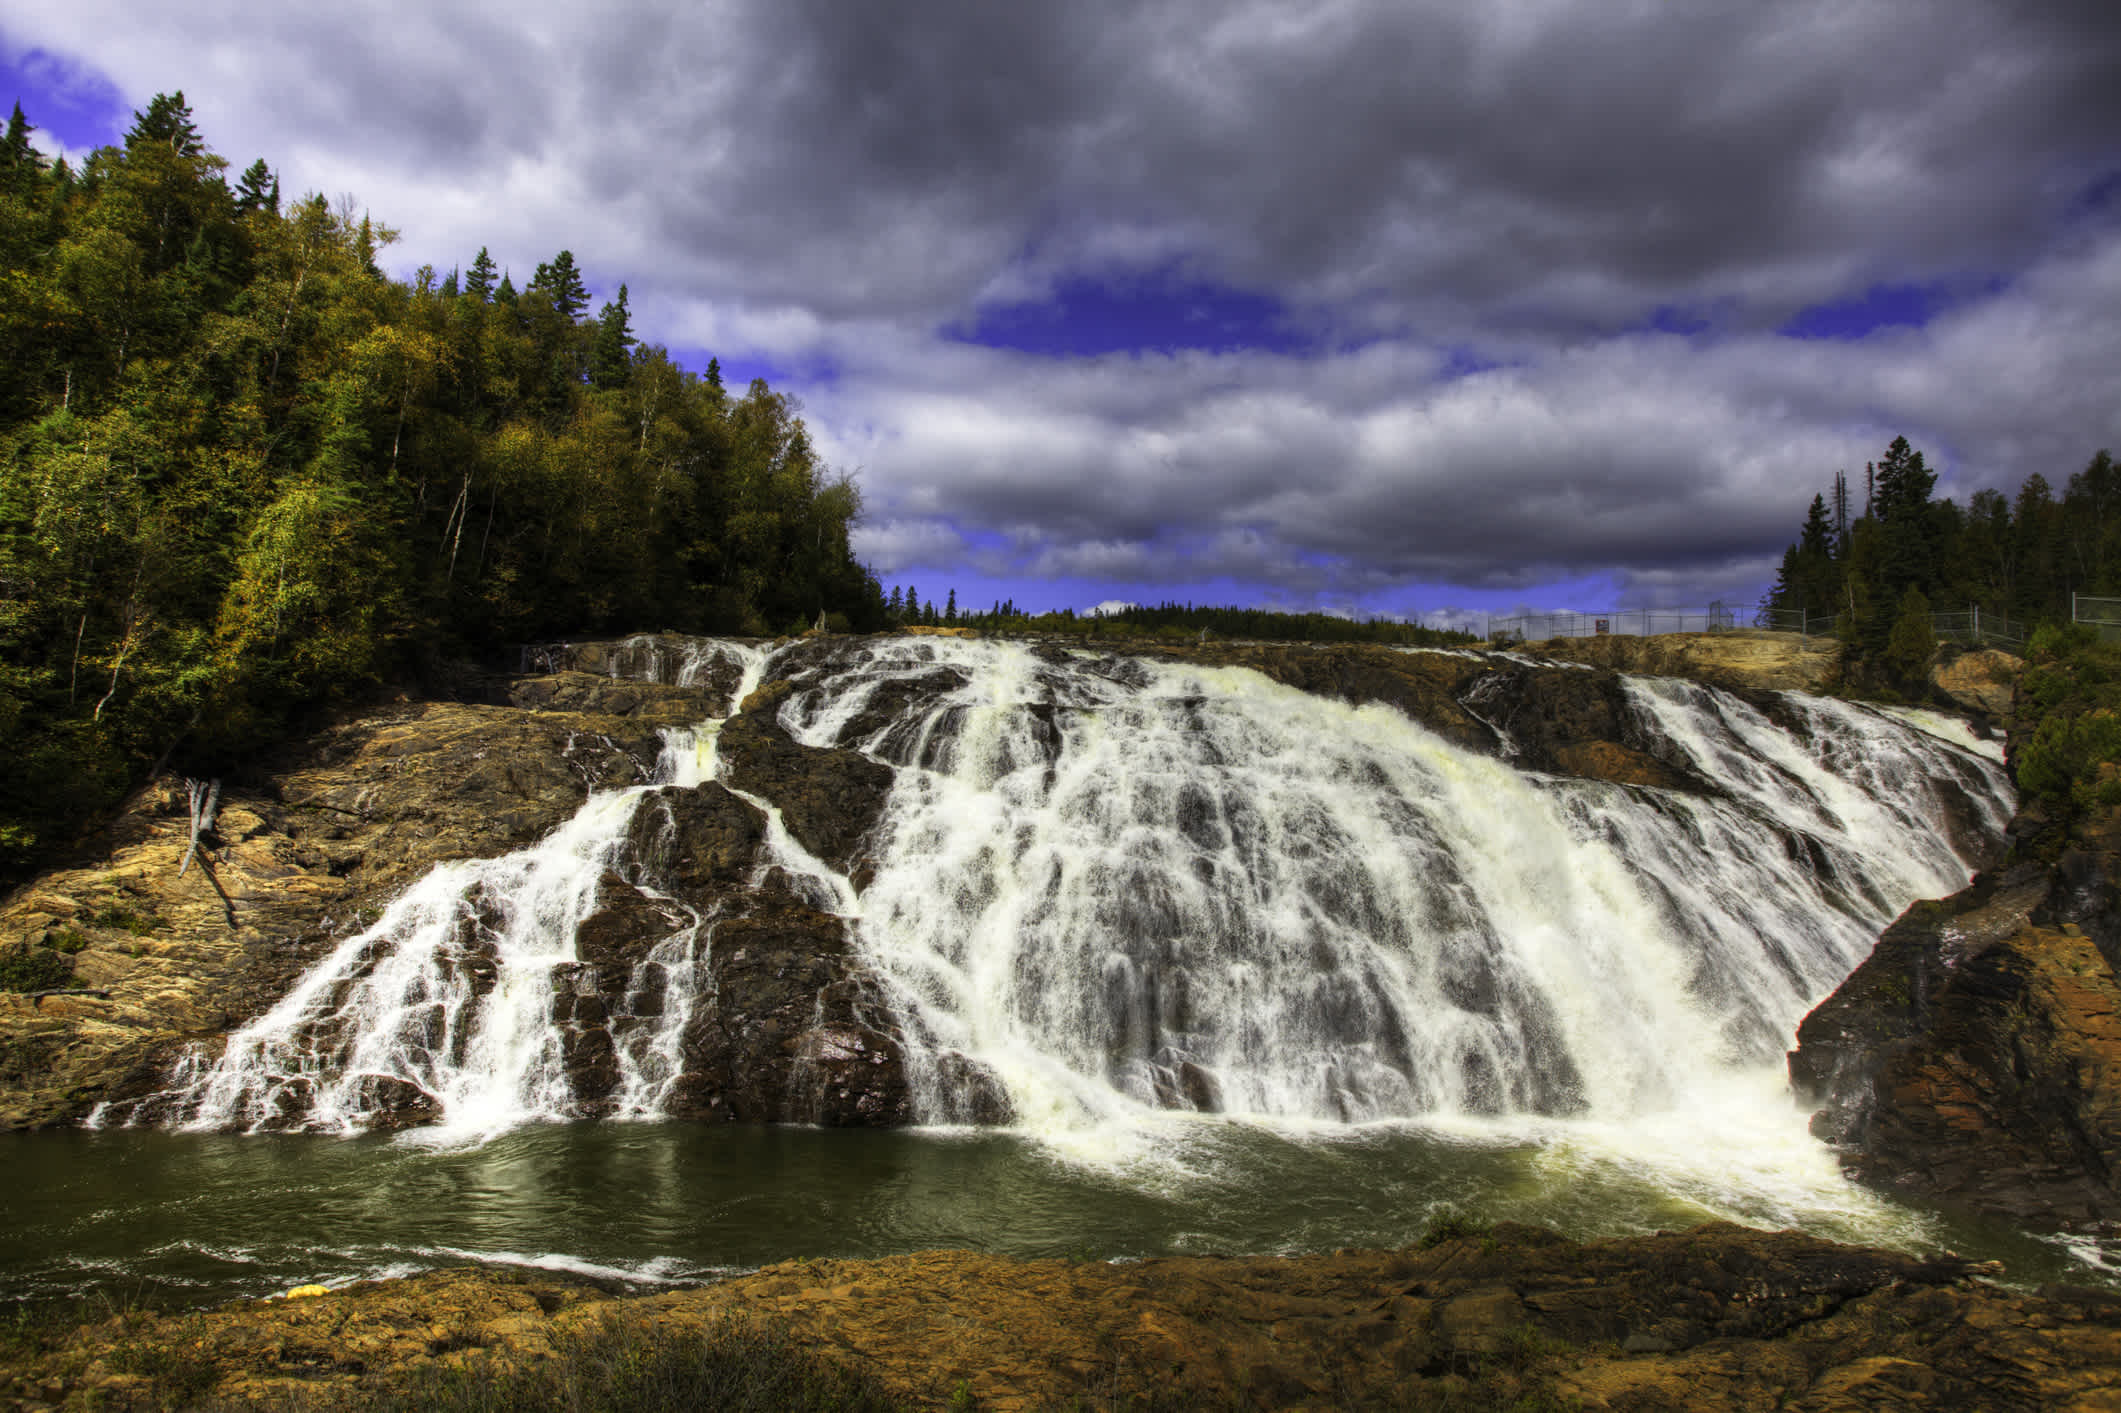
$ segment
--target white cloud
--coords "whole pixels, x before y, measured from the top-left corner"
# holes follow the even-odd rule
[[[405,236],[394,261],[462,266],[483,245],[518,277],[569,247],[601,296],[625,278],[643,337],[831,375],[798,388],[824,454],[859,474],[871,516],[856,545],[882,571],[937,565],[1148,582],[1237,577],[1302,602],[1356,602],[1412,580],[1497,589],[1599,575],[1625,592],[1700,598],[1755,589],[1814,491],[1903,431],[1942,463],[1948,491],[2065,475],[2121,433],[2114,383],[2121,267],[2112,208],[2083,200],[2116,164],[2121,54],[2106,5],[1823,0],[1645,10],[1582,0],[1516,7],[1359,1],[1299,11],[1270,0],[967,7],[920,1],[724,0],[688,7],[388,3],[342,11],[225,0],[179,9],[79,0],[10,16],[7,37],[106,73],[134,102],[182,86],[209,141],[238,167],[262,154],[290,190],[350,191]],[[1270,295],[1324,340],[1319,356],[1183,352],[1055,360],[955,343],[937,332],[1076,278],[1163,270]],[[1792,311],[1888,281],[1982,282],[2002,285],[1917,329],[1837,345],[1774,335]],[[1696,338],[1641,332],[1673,310],[1715,320]],[[1453,379],[1466,356],[1502,367]]]

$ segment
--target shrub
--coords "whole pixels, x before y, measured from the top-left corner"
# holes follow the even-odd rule
[[[1492,1231],[1492,1224],[1455,1212],[1446,1212],[1431,1220],[1424,1231],[1417,1244],[1423,1250],[1431,1249],[1447,1241],[1468,1237],[1488,1237]]]
[[[0,951],[0,991],[35,992],[61,988],[72,978],[73,964],[69,958],[51,949],[18,945]]]

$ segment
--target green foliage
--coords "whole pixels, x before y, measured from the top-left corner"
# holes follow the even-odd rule
[[[2110,770],[2101,772],[2099,767],[2121,762],[2121,716],[2111,709],[2103,709],[2081,716],[2052,716],[2042,721],[2017,759],[2017,780],[2023,792],[2053,800],[2066,799],[2075,810],[2084,811],[2121,804],[2121,780]]]
[[[18,944],[0,951],[0,991],[17,992],[34,992],[62,988],[72,978],[73,964],[69,958],[52,949]]]
[[[1430,1220],[1416,1244],[1420,1250],[1429,1250],[1448,1241],[1464,1238],[1489,1238],[1492,1232],[1492,1224],[1455,1211],[1448,1211]]]
[[[632,338],[625,291],[589,321],[583,271],[562,251],[522,296],[482,249],[457,295],[426,270],[408,284],[384,278],[375,262],[394,233],[352,205],[313,194],[282,204],[272,171],[256,161],[232,187],[201,139],[180,93],[150,101],[121,145],[97,150],[77,174],[36,154],[25,118],[0,143],[0,440],[0,754],[0,881],[69,842],[155,761],[204,776],[251,752],[295,714],[456,654],[494,654],[534,637],[653,628],[737,633],[829,615],[861,632],[885,625],[882,593],[849,549],[860,493],[817,459],[794,401],[759,381],[737,399]]]
[[[1904,679],[1915,679],[1925,673],[1937,647],[1929,602],[1919,589],[1910,584],[1903,594],[1888,641],[1885,656],[1887,663]]]
[[[1869,467],[1872,489],[1867,510],[1841,535],[1823,496],[1812,497],[1796,543],[1789,546],[1765,608],[1803,611],[1813,619],[1836,614],[1836,635],[1853,649],[1855,665],[1886,664],[1899,608],[1910,588],[1920,591],[1935,609],[1957,613],[1978,608],[1984,625],[2006,619],[2016,623],[2067,622],[2073,593],[2121,596],[2121,470],[2104,450],[2070,478],[2059,500],[2044,475],[2030,475],[2013,500],[1990,488],[1977,491],[1965,505],[1930,499],[1936,478],[1921,453],[1897,437],[1882,460]]]

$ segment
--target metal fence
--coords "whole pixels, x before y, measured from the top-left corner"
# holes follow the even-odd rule
[[[1741,626],[1813,637],[1833,637],[1839,622],[1838,615],[1807,615],[1801,610],[1757,610],[1743,616],[1720,602],[1704,611],[1641,609],[1526,614],[1488,620],[1489,640],[1540,641],[1551,638],[1733,631]],[[2028,634],[2024,624],[1971,605],[1967,610],[1931,613],[1933,633],[1941,641],[2022,647]],[[2113,607],[2108,617],[2094,621],[2111,624],[2105,631],[2121,637],[2121,599],[2095,601]]]
[[[1670,609],[1615,609],[1584,612],[1559,611],[1488,619],[1489,640],[1542,641],[1546,639],[1616,635],[1647,636],[1659,634],[1731,631],[1741,626],[1737,612],[1718,602],[1705,611]]]
[[[2074,622],[2094,626],[2104,641],[2121,641],[2121,598],[2072,594],[2072,617]]]

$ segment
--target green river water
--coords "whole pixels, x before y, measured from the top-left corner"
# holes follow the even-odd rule
[[[1021,1132],[891,1132],[648,1124],[531,1125],[475,1147],[439,1148],[381,1137],[60,1131],[0,1136],[0,1298],[44,1300],[101,1294],[187,1305],[464,1263],[541,1266],[645,1284],[696,1281],[793,1257],[851,1257],[960,1246],[1027,1256],[1120,1257],[1173,1253],[1284,1253],[1413,1243],[1444,1212],[1542,1223],[1579,1237],[1678,1228],[1716,1218],[1802,1228],[1830,1238],[2003,1259],[2014,1282],[2106,1280],[2097,1252],[1895,1204],[1828,1177],[1780,1172],[1703,1151],[1694,1162],[1564,1129],[1536,1134],[1382,1127],[1329,1132],[1193,1120],[1115,1152],[1068,1152]]]

